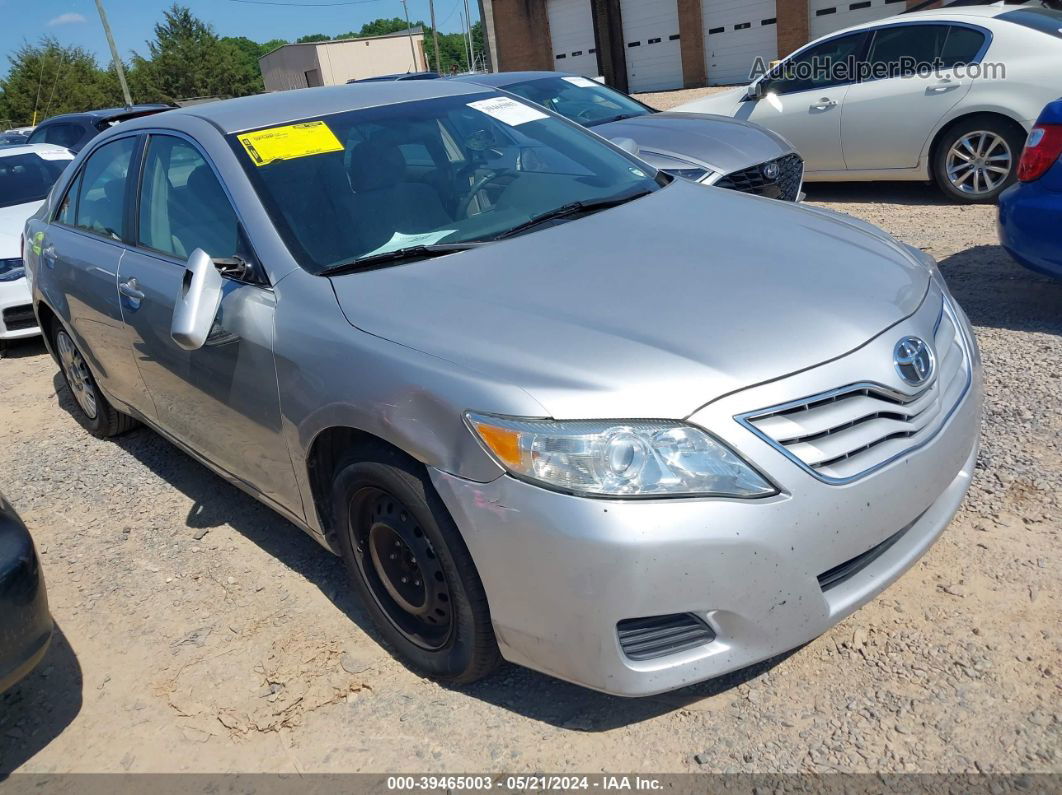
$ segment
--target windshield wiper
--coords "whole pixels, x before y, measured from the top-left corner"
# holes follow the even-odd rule
[[[352,261],[331,266],[319,273],[324,276],[330,276],[370,269],[384,265],[390,265],[415,259],[425,259],[466,250],[480,246],[485,243],[478,241],[468,241],[470,242],[416,245],[376,254],[370,254]]]
[[[582,213],[591,213],[621,205],[651,193],[651,190],[641,190],[636,192],[618,196],[595,200],[578,201],[566,204],[553,210],[537,215],[526,221],[496,236],[491,240],[498,240],[514,236],[550,221]]]
[[[615,116],[595,120],[583,125],[589,127],[597,126],[638,117],[649,114],[636,113],[632,112],[630,113],[622,113]]]

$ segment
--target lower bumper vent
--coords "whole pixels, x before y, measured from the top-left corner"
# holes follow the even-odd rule
[[[686,613],[621,620],[617,626],[618,637],[624,653],[628,658],[638,661],[658,658],[712,642],[716,636],[710,626],[697,616]]]
[[[31,305],[23,305],[4,309],[2,316],[4,325],[8,331],[14,331],[23,330],[36,327],[37,322]]]
[[[821,589],[825,592],[842,584],[856,575],[883,554],[904,536],[911,526],[921,519],[921,515],[912,523],[869,550],[819,575],[817,579]]]

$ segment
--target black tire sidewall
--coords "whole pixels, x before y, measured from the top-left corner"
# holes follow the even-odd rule
[[[993,118],[980,118],[975,117],[959,123],[952,127],[942,138],[936,149],[933,164],[933,176],[940,190],[950,198],[967,203],[994,203],[1001,193],[1017,181],[1018,164],[1024,147],[1024,134],[1015,127]],[[973,197],[954,188],[947,176],[947,154],[956,141],[968,133],[980,130],[994,133],[1004,138],[1011,149],[1012,163],[1011,172],[1001,186],[992,192],[983,196]]]
[[[484,636],[482,622],[489,622],[489,615],[477,614],[468,593],[482,587],[457,529],[426,478],[401,462],[387,463],[376,460],[362,460],[341,465],[333,482],[332,497],[336,535],[349,576],[376,628],[386,643],[417,673],[444,681],[458,683],[479,678],[477,659],[484,651],[477,648],[477,638]],[[411,513],[432,545],[448,586],[454,621],[452,633],[446,644],[438,650],[428,650],[412,642],[391,621],[378,603],[360,569],[350,532],[352,502],[358,491],[367,486],[383,490],[394,496]]]

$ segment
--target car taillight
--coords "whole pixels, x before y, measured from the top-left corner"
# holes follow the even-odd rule
[[[1030,134],[1020,160],[1018,171],[1018,179],[1023,182],[1028,182],[1036,180],[1043,176],[1062,155],[1062,124],[1044,124],[1035,126]]]

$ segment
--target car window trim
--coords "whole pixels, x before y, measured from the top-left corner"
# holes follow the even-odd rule
[[[992,42],[992,32],[986,28],[965,22],[953,21],[909,20],[876,26],[868,31],[872,33],[864,54],[864,59],[868,62],[879,32],[896,28],[921,26],[936,27],[944,27],[948,28],[942,47],[941,56],[954,27],[965,28],[981,33],[984,38],[982,45],[974,57],[963,63],[970,64],[980,64],[987,52]],[[901,79],[906,76],[899,75],[891,78],[868,78],[857,82],[862,83],[870,83],[885,79]],[[941,68],[946,70],[955,69],[954,65]]]
[[[225,274],[221,276],[237,283],[272,288],[268,275],[261,263],[261,259],[247,233],[247,225],[229,189],[213,161],[198,142],[189,135],[180,131],[167,128],[149,128],[136,131],[143,139],[137,168],[134,201],[130,210],[132,214],[132,240],[125,245],[131,250],[147,254],[178,265],[183,268],[187,268],[187,259],[182,259],[174,254],[156,249],[139,242],[139,225],[143,186],[144,166],[149,150],[151,136],[166,136],[179,138],[196,150],[211,170],[224,193],[237,221],[238,227],[238,238],[247,245],[251,259],[250,264],[255,281],[241,281]]]

